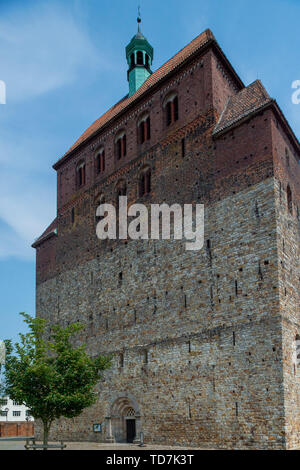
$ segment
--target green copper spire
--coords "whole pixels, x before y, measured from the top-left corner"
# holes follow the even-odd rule
[[[152,72],[150,68],[152,64],[153,58],[153,48],[141,32],[140,26],[141,22],[140,13],[137,19],[138,25],[138,32],[132,39],[126,48],[126,56],[127,62],[129,67],[127,77],[128,75],[129,89],[129,96],[133,95],[147,79],[151,74]]]

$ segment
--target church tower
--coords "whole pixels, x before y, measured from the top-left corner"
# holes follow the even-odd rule
[[[138,25],[138,32],[132,39],[126,48],[126,54],[127,62],[129,67],[128,72],[129,92],[129,96],[133,95],[147,79],[152,73],[150,68],[152,64],[153,60],[153,48],[141,32],[140,27],[141,19],[140,14],[137,19]]]

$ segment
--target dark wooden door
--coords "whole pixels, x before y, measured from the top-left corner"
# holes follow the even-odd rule
[[[126,422],[127,440],[128,443],[132,443],[135,437],[136,432],[136,428],[135,421],[134,419],[127,419]]]

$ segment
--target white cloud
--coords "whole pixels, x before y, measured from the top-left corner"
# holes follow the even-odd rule
[[[40,235],[55,217],[55,173],[51,168],[51,149],[53,149],[52,136],[29,135],[26,131],[26,127],[16,133],[13,125],[10,129],[9,124],[4,122],[5,127],[1,129],[0,136],[0,259],[13,256],[19,258],[33,258],[34,254],[31,245],[35,238]]]
[[[49,3],[37,2],[29,8],[27,2],[12,11],[0,14],[0,79],[5,81],[7,86],[7,105],[2,105],[1,110],[8,113],[1,114],[0,149],[0,259],[15,257],[23,259],[33,259],[35,254],[31,246],[34,239],[40,235],[55,217],[55,193],[56,189],[55,178],[51,165],[57,156],[53,153],[55,136],[44,126],[39,126],[34,112],[31,116],[30,104],[23,102],[53,91],[78,79],[90,70],[94,72],[100,67],[109,67],[109,63],[101,58],[81,21],[76,20],[69,5],[64,2],[57,3],[53,0]]]
[[[24,100],[48,92],[72,82],[84,68],[105,66],[106,62],[100,60],[99,53],[91,41],[87,32],[82,25],[78,25],[67,5],[58,5],[54,2],[47,5],[40,5],[36,4],[34,8],[28,8],[25,1],[24,6],[5,15],[0,18],[0,47],[1,79],[6,82],[7,90],[7,102]]]
[[[12,228],[8,226],[0,219],[1,226],[0,235],[0,259],[6,259],[12,257],[25,260],[34,260],[34,251],[29,244],[24,243],[24,239],[16,234]]]
[[[3,226],[0,231],[0,258],[14,256],[24,258],[33,257],[34,253],[30,247],[36,237],[40,235],[54,217],[55,200],[54,199],[54,185],[45,182],[42,177],[39,182],[39,173],[34,174],[35,178],[29,173],[24,175],[20,173],[15,174],[9,170],[3,170],[1,176],[0,199],[0,218]]]

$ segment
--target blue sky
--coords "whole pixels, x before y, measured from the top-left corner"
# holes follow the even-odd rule
[[[0,0],[0,79],[5,81],[7,88],[7,105],[0,105],[0,285],[1,293],[0,316],[0,338],[14,337],[23,327],[18,312],[35,313],[35,267],[34,250],[29,246],[55,216],[56,204],[56,175],[51,166],[72,144],[87,127],[113,104],[127,93],[126,64],[124,48],[136,31],[136,21],[138,0],[25,0]],[[260,78],[271,96],[276,98],[298,137],[300,137],[300,105],[291,104],[292,82],[300,79],[299,34],[300,0],[211,0],[207,1],[191,0],[184,2],[177,0],[141,0],[142,30],[154,48],[154,69],[158,67],[205,29],[210,27],[225,53],[246,85]]]

